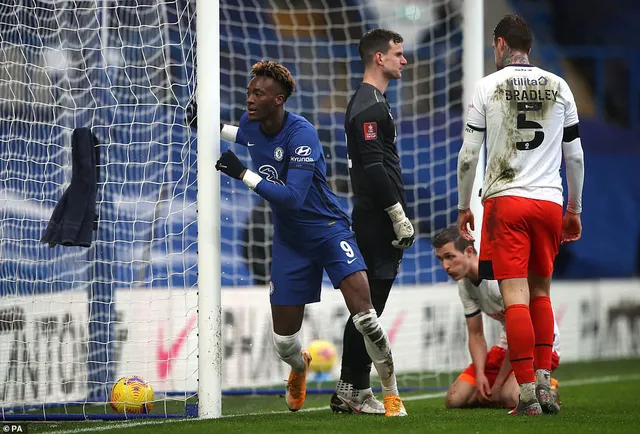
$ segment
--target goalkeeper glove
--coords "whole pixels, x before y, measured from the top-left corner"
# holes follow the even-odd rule
[[[246,167],[231,150],[226,150],[228,151],[223,152],[220,157],[216,164],[215,168],[220,171],[233,178],[237,179],[242,180],[241,174],[247,169]]]
[[[389,216],[393,224],[393,228],[396,235],[397,239],[392,241],[393,247],[403,250],[411,247],[415,240],[414,233],[414,229],[410,221],[406,216],[401,204],[399,202],[385,209]]]

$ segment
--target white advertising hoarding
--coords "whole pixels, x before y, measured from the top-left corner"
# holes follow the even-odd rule
[[[85,291],[69,291],[50,294],[42,294],[38,296],[2,297],[0,311],[0,395],[3,406],[8,406],[47,402],[64,402],[84,400],[87,393],[87,335],[88,299]]]
[[[26,404],[83,401],[87,394],[88,327],[87,320],[90,307],[85,290],[35,296],[3,297],[0,309],[0,392],[3,407]],[[197,391],[198,366],[197,329],[197,292],[192,289],[150,289],[117,290],[114,299],[115,317],[111,319],[115,338],[110,366],[116,378],[137,374],[148,380],[156,391]],[[584,282],[558,282],[553,285],[552,298],[560,333],[561,362],[640,356],[640,281],[630,280]],[[398,372],[430,371],[447,372],[459,370],[469,363],[464,316],[454,284],[394,288],[381,320],[390,338]],[[223,388],[247,388],[272,385],[282,387],[290,369],[279,360],[273,346],[268,288],[223,289],[223,373]],[[340,291],[325,289],[322,302],[307,306],[302,333],[303,344],[307,345],[314,339],[330,340],[341,354],[343,328],[348,316]],[[485,316],[485,330],[490,344],[497,342],[500,325]],[[335,365],[334,374],[339,371],[339,362]]]
[[[116,308],[120,318],[129,330],[127,341],[122,344],[121,359],[118,364],[118,376],[139,374],[151,381],[156,390],[197,390],[197,294],[195,290],[155,290],[118,291]],[[575,361],[605,358],[640,356],[640,336],[633,332],[640,321],[640,282],[628,281],[612,281],[555,283],[552,292],[553,304],[560,330],[561,361]],[[397,372],[428,371],[446,372],[461,369],[469,363],[465,321],[455,284],[444,284],[432,286],[394,288],[381,320],[391,340]],[[234,290],[223,290],[223,388],[229,388],[284,384],[290,369],[279,360],[272,343],[268,288],[247,288]],[[341,353],[343,327],[348,315],[340,292],[326,288],[322,296],[322,302],[307,306],[302,333],[303,344],[307,345],[314,339],[325,339],[333,342]],[[500,328],[497,322],[485,317],[485,331],[491,344],[497,341]]]

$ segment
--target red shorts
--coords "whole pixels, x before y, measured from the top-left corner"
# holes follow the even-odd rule
[[[479,262],[480,277],[490,280],[499,280],[513,278],[527,278],[530,271],[541,277],[550,277],[553,272],[554,260],[559,250],[561,238],[563,208],[554,202],[529,199],[516,196],[502,196],[485,200]]]
[[[498,346],[494,346],[488,351],[485,363],[485,375],[487,378],[491,387],[493,386],[504,360],[506,354],[506,350]],[[470,384],[475,387],[476,385],[476,370],[472,362],[459,376],[458,378]],[[552,363],[551,372],[555,371],[559,365],[559,356],[556,351],[552,351]],[[513,372],[513,369],[510,374],[510,376]]]

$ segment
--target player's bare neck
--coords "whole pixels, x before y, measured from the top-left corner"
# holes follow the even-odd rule
[[[504,66],[516,64],[522,64],[529,65],[529,59],[527,54],[517,51],[513,50],[507,46],[503,53],[502,58],[502,65]]]
[[[481,280],[479,274],[478,259],[477,255],[470,265],[469,269],[465,276],[466,278],[477,286],[477,283]]]
[[[272,115],[265,119],[261,122],[260,127],[262,133],[268,136],[274,136],[278,134],[282,128],[284,123],[285,117],[285,110],[276,110]]]
[[[385,93],[389,83],[389,79],[388,79],[381,74],[378,74],[374,71],[368,70],[364,72],[363,82],[371,85],[375,87],[381,94]]]

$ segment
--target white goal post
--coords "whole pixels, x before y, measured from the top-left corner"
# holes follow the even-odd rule
[[[220,175],[214,168],[220,152],[219,120],[220,116],[220,44],[219,7],[218,0],[203,1],[196,2],[197,86],[198,115],[203,121],[198,124],[198,155],[197,159],[198,177],[198,332],[198,405],[198,417],[203,418],[219,418],[222,414],[222,322],[220,248]]]
[[[484,56],[486,43],[484,36],[484,0],[463,0],[463,7],[463,105],[463,109],[470,103],[476,83],[484,76]],[[477,166],[471,201],[471,208],[475,218],[475,229],[472,233],[474,237],[476,250],[480,251],[481,232],[483,217],[483,208],[479,192],[483,185],[485,165],[485,146],[483,144]]]

